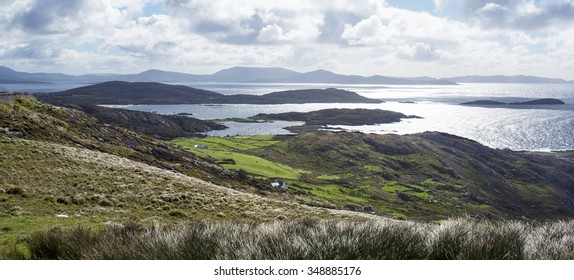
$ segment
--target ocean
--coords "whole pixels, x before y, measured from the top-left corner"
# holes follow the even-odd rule
[[[142,105],[112,106],[164,114],[192,113],[195,118],[203,119],[246,118],[260,113],[305,112],[330,108],[361,108],[390,110],[422,117],[422,119],[408,119],[399,123],[364,126],[336,126],[330,127],[335,130],[341,129],[369,133],[384,133],[407,134],[429,131],[440,131],[471,139],[493,148],[530,151],[549,151],[574,150],[574,84],[472,84],[417,86],[357,85],[311,84],[247,84],[225,83],[190,83],[183,85],[219,92],[225,94],[253,94],[258,95],[283,90],[334,87],[356,92],[366,97],[380,99],[386,102],[379,104],[348,104],[340,103],[318,104],[250,105]],[[282,128],[300,123],[281,122],[258,124],[227,122],[228,130],[210,132],[209,135],[225,136],[232,135],[276,134],[289,133]],[[551,105],[490,107],[463,106],[459,103],[486,99],[507,102],[525,101],[540,98],[555,98],[564,101],[566,105]],[[61,90],[74,87],[79,85],[17,85],[18,89],[8,88],[3,90],[22,90],[32,92]]]

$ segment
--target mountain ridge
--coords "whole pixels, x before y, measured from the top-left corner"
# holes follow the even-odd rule
[[[492,75],[488,76],[476,75],[469,75],[467,76],[462,76],[446,78],[447,79],[459,83],[573,83],[574,81],[567,81],[563,79],[539,77],[535,76],[521,75],[505,76],[507,75]]]
[[[367,77],[356,75],[344,75],[321,69],[304,73],[277,67],[242,67],[238,66],[221,70],[211,74],[200,75],[154,69],[150,69],[136,74],[89,74],[77,76],[55,73],[35,73],[19,72],[7,67],[0,67],[0,83],[59,83],[63,82],[72,83],[98,83],[117,80],[131,82],[219,82],[242,83],[329,83],[352,84],[383,84],[406,85],[423,85],[427,84],[442,85],[453,85],[457,83],[442,79],[428,78],[389,77],[377,75]]]

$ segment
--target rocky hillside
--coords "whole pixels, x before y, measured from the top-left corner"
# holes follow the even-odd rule
[[[532,219],[545,218],[565,218],[574,214],[574,160],[570,153],[531,153],[492,149],[470,140],[448,134],[433,132],[402,136],[353,133],[314,132],[288,137],[277,144],[263,148],[252,150],[248,152],[272,161],[309,171],[298,180],[292,182],[299,190],[330,199],[342,207],[363,210],[367,207],[377,213],[394,215],[399,217],[422,219],[438,219],[454,215],[469,215],[476,217]]]
[[[9,104],[2,104],[0,112],[0,126],[6,135],[16,136],[25,139],[67,145],[103,152],[127,158],[165,169],[198,176],[202,178],[212,177],[225,172],[221,167],[209,163],[189,153],[158,140],[121,128],[107,124],[80,111],[58,107],[43,103],[31,98],[20,98]]]
[[[299,169],[301,178],[288,180],[289,189],[285,192],[269,190],[262,181],[252,180],[242,172],[231,171],[171,144],[104,123],[77,110],[52,106],[30,98],[20,98],[10,104],[0,104],[0,136],[2,140],[2,201],[7,202],[4,213],[34,213],[17,204],[30,195],[47,201],[29,205],[42,205],[48,209],[68,209],[64,205],[72,205],[76,193],[83,194],[108,196],[114,211],[123,211],[118,205],[138,205],[144,208],[157,209],[163,207],[183,211],[183,216],[208,215],[204,212],[193,213],[179,206],[183,197],[172,199],[172,195],[161,197],[161,193],[186,193],[186,184],[174,185],[169,178],[154,171],[144,176],[135,168],[119,168],[124,166],[148,166],[159,173],[190,177],[228,188],[281,200],[335,208],[373,212],[385,216],[431,220],[464,215],[483,218],[545,219],[570,217],[574,212],[574,160],[571,153],[530,153],[491,149],[473,141],[448,134],[430,132],[406,136],[324,132],[304,133],[294,136],[283,136],[265,145],[254,144],[240,152]],[[155,189],[156,202],[143,205],[134,198],[124,201],[113,195],[118,192],[138,193],[140,186]],[[204,204],[210,215],[216,215],[222,208]],[[98,207],[110,204],[98,196],[91,205]],[[40,191],[42,185],[59,191]],[[59,203],[57,193],[66,193]],[[251,211],[249,207],[238,207],[244,211]],[[157,180],[165,177],[165,184]],[[224,216],[237,215],[224,212]]]
[[[77,109],[108,124],[114,125],[159,139],[166,140],[182,137],[190,137],[202,132],[225,129],[227,126],[210,121],[200,120],[189,116],[169,115],[162,115],[154,113],[115,108],[109,108],[91,104],[67,104],[66,106],[72,108]]]

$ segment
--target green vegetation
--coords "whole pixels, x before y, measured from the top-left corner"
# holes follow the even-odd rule
[[[188,150],[192,149],[196,145],[203,145],[208,147],[209,149],[223,151],[242,151],[275,145],[281,141],[273,140],[274,137],[270,135],[258,135],[256,136],[245,136],[227,137],[223,138],[219,137],[213,137],[189,139],[180,139],[172,141],[174,143]]]
[[[489,223],[478,223],[463,219],[448,220],[435,224],[381,220],[363,222],[306,220],[268,223],[229,223],[197,222],[174,226],[153,225],[148,227],[132,223],[95,228],[80,226],[69,228],[55,228],[34,233],[26,242],[32,259],[207,259],[227,259],[284,260],[313,259],[317,260],[388,259],[486,260],[553,259],[574,259],[574,222],[557,222],[535,225],[512,221]]]
[[[202,157],[219,163],[226,168],[232,170],[244,170],[254,175],[270,178],[297,179],[302,174],[307,173],[306,170],[293,168],[283,164],[275,163],[260,157],[242,153],[241,152],[259,148],[266,147],[279,143],[279,141],[273,140],[272,136],[262,136],[251,136],[247,137],[243,136],[222,138],[214,137],[196,139],[178,140],[172,142]],[[201,144],[201,149],[195,146]]]
[[[0,104],[0,200],[0,255],[22,251],[23,241],[30,232],[55,225],[83,224],[90,227],[102,224],[135,221],[150,223],[154,221],[175,222],[190,220],[225,220],[270,221],[277,219],[293,219],[311,216],[326,218],[356,217],[353,213],[335,213],[325,209],[313,208],[297,203],[298,199],[279,192],[265,192],[265,197],[256,194],[263,191],[241,180],[239,175],[168,144],[114,127],[105,125],[77,111],[55,107],[37,102],[29,97],[10,104]],[[205,178],[208,182],[197,178]]]
[[[291,136],[228,137],[224,138],[210,137],[198,139],[181,140],[176,143],[203,157],[213,159],[228,168],[247,171],[257,178],[283,178],[289,181],[289,194],[316,201],[327,200],[327,204],[320,201],[320,205],[353,210],[372,209],[377,214],[409,219],[438,220],[459,215],[470,215],[474,217],[501,218],[509,216],[519,218],[559,217],[570,210],[562,204],[565,193],[560,189],[574,181],[573,176],[549,166],[566,166],[564,161],[546,155],[495,151],[463,138],[435,133],[407,136],[385,135],[368,135],[357,133],[314,132]],[[209,150],[189,148],[196,144],[208,145]],[[553,165],[537,164],[543,159],[531,157],[542,157]],[[286,172],[271,171],[280,169],[276,166],[286,168]],[[455,149],[450,146],[461,146]]]
[[[573,197],[568,187],[574,185],[574,170],[571,153],[545,154],[494,150],[460,137],[432,132],[408,136],[321,132],[305,133],[294,136],[269,136],[183,139],[167,143],[101,122],[79,111],[51,106],[29,98],[17,98],[14,102],[0,106],[0,259],[289,259],[573,259],[572,222],[529,223],[497,220],[547,220],[571,217]],[[432,223],[395,221],[380,216],[391,216],[402,219],[430,221],[466,216],[482,222],[455,219]],[[272,188],[269,181],[276,178],[287,181],[288,190]],[[208,149],[192,148],[200,143]]]

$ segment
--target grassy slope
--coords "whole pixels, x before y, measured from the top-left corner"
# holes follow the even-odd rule
[[[567,217],[569,209],[560,204],[570,198],[563,194],[571,185],[572,155],[565,153],[559,155],[563,160],[537,154],[526,154],[484,149],[469,141],[450,136],[427,134],[406,137],[365,135],[352,133],[312,133],[290,138],[253,137],[211,140],[212,146],[253,155],[302,170],[298,179],[289,181],[291,188],[286,192],[262,192],[267,198],[215,185],[186,175],[192,175],[243,190],[253,190],[234,179],[234,174],[170,145],[101,123],[78,112],[42,104],[30,99],[21,99],[14,103],[0,105],[0,215],[0,251],[10,251],[8,256],[19,257],[19,252],[10,252],[31,232],[53,225],[83,224],[90,228],[102,229],[103,225],[136,220],[145,223],[156,221],[175,223],[189,219],[267,221],[300,218],[366,219],[370,216],[304,206],[293,201],[312,204],[327,198],[341,207],[347,204],[358,206],[371,204],[377,213],[431,219],[452,215],[474,213],[504,217],[506,213],[513,217],[520,213],[532,218]],[[329,240],[344,237],[349,231],[342,224],[333,228],[344,230],[339,235],[338,231],[325,235]],[[568,258],[570,251],[559,249]],[[456,232],[465,235],[466,231],[460,228]]]
[[[225,170],[169,145],[112,127],[104,125],[80,113],[39,103],[31,99],[21,99],[13,104],[0,104],[0,127],[8,129],[10,133],[0,132],[0,246],[0,251],[5,251],[31,232],[52,225],[63,225],[78,224],[96,225],[106,222],[122,222],[133,220],[148,222],[159,220],[164,221],[205,220],[229,220],[268,221],[278,219],[308,217],[358,217],[351,213],[343,213],[301,205],[283,193],[270,193],[268,198],[216,185],[190,176],[194,174],[237,189],[257,192],[253,188],[233,179]],[[162,148],[163,153],[155,157],[152,148]]]
[[[308,172],[302,169],[293,168],[286,165],[272,162],[263,158],[243,153],[242,152],[249,150],[273,145],[280,142],[272,139],[272,136],[251,136],[249,137],[219,138],[191,139],[172,141],[176,144],[202,157],[214,160],[230,170],[239,170],[241,169],[253,174],[265,177],[272,178],[297,179],[303,174]],[[194,148],[195,145],[203,145],[208,147],[208,149]]]
[[[195,140],[215,148],[233,152],[228,158],[240,158],[239,153],[257,156],[257,162],[271,162],[307,171],[285,175],[293,191],[307,196],[327,199],[339,207],[362,210],[369,206],[377,213],[405,218],[427,219],[442,219],[450,216],[469,215],[477,217],[550,218],[568,217],[573,211],[567,202],[571,200],[569,189],[574,182],[572,175],[573,164],[567,160],[560,160],[553,156],[493,150],[468,140],[443,134],[431,133],[409,136],[383,135],[367,135],[356,133],[308,133],[288,138],[284,141],[261,139],[262,145],[245,144],[246,138],[210,138]],[[254,164],[236,161],[235,170]],[[279,177],[255,170],[250,171],[260,176]],[[203,156],[211,156],[203,150],[191,150]],[[192,144],[181,140],[180,144]]]

